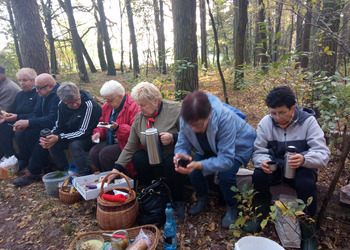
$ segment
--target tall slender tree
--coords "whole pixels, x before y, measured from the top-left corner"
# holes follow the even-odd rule
[[[140,72],[139,64],[137,47],[137,43],[136,38],[134,25],[133,18],[133,14],[130,0],[125,0],[126,7],[127,11],[129,27],[130,37],[130,39],[132,47],[132,51],[133,67],[134,77],[137,77]]]
[[[97,0],[98,5],[98,9],[100,17],[100,22],[102,29],[103,38],[105,47],[106,58],[107,58],[108,71],[107,75],[116,75],[116,71],[114,62],[113,55],[108,32],[106,18],[104,10],[104,8],[102,0]]]
[[[78,33],[72,7],[71,2],[71,0],[58,0],[60,5],[65,11],[67,15],[71,34],[72,38],[73,49],[78,67],[80,80],[85,82],[89,82],[89,78],[83,56],[82,52],[81,43],[81,39]]]
[[[179,0],[172,1],[173,12],[174,38],[175,64],[178,69],[175,74],[175,90],[181,92],[178,96],[179,99],[183,99],[187,95],[181,91],[188,91],[190,92],[198,89],[198,74],[197,51],[196,22],[196,1]]]
[[[47,55],[47,51],[44,40],[44,33],[40,19],[39,8],[36,0],[12,0],[13,11],[15,18],[15,23],[18,33],[21,53],[23,61],[23,67],[29,67],[35,69],[38,74],[43,73],[50,73],[49,61]]]
[[[153,0],[155,19],[156,30],[158,42],[158,53],[159,69],[162,74],[166,74],[166,56],[165,45],[164,24],[163,1],[161,0]]]
[[[265,18],[265,10],[266,6],[265,5],[264,0],[258,0],[259,6],[260,7],[259,12],[259,21],[258,25],[259,29],[257,36],[259,36],[259,42],[261,43],[260,48],[260,55],[262,66],[262,68],[265,72],[267,69],[268,60],[267,51],[267,32]]]
[[[204,0],[200,0],[200,19],[201,37],[201,62],[205,69],[206,68],[207,70],[208,67],[207,52],[207,32],[206,27],[207,29],[206,22],[206,1]]]
[[[105,58],[103,41],[103,37],[101,24],[99,18],[97,14],[98,10],[97,6],[94,0],[92,0],[92,2],[94,9],[94,13],[95,21],[97,29],[97,49],[99,61],[100,63],[101,71],[105,71],[108,69],[107,64]]]

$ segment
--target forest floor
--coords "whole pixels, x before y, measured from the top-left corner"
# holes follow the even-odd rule
[[[96,218],[96,200],[83,201],[70,205],[63,204],[58,198],[47,197],[43,181],[26,187],[16,188],[12,183],[14,177],[10,179],[0,180],[0,249],[68,249],[70,244],[76,236],[84,232],[100,230]],[[198,216],[186,216],[185,220],[178,224],[178,241],[179,249],[233,249],[235,243],[238,239],[233,236],[233,231],[221,228],[221,220],[225,212],[225,206],[220,203],[217,191],[212,191],[210,198],[210,205]],[[328,205],[327,214],[327,219],[318,232],[319,240],[319,249],[349,249],[350,243],[350,206],[339,204],[339,188],[347,183],[350,175],[350,171],[347,167],[337,186],[337,190]],[[249,86],[242,91],[233,91],[231,87],[227,87],[230,104],[242,110],[247,116],[247,122],[256,128],[259,121],[267,112],[263,99],[267,92],[265,87]],[[93,95],[98,96],[100,88],[105,81],[112,79],[116,79],[125,85],[128,92],[131,90],[125,78],[119,74],[115,77],[106,77],[104,72],[92,75],[90,84],[80,84],[81,88],[90,91]],[[335,171],[336,164],[331,161],[327,168],[320,171],[318,183],[319,195],[319,205],[326,193],[331,179]],[[214,73],[200,78],[200,89],[215,94],[223,100],[221,83]],[[280,243],[273,224],[269,223],[261,235]],[[193,203],[193,190],[189,185],[186,189],[187,201],[187,208]],[[74,76],[57,79],[61,82],[68,80],[78,82]],[[170,95],[174,91],[168,86],[161,86],[163,90]],[[157,249],[162,249],[161,241]]]

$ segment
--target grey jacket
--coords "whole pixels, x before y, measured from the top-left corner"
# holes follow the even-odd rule
[[[330,154],[330,151],[326,145],[324,134],[313,115],[315,113],[310,109],[297,106],[292,123],[287,128],[283,129],[277,126],[277,125],[270,115],[266,115],[260,122],[258,126],[257,135],[254,145],[254,152],[252,158],[253,163],[255,168],[261,168],[262,161],[269,160],[273,160],[278,162],[279,166],[284,166],[284,156],[287,146],[294,146],[297,148],[297,152],[301,154],[305,157],[305,161],[303,167],[316,169],[326,166],[328,162]]]

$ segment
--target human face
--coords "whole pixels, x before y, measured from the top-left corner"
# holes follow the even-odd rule
[[[210,117],[210,114],[207,118],[198,120],[193,122],[191,121],[188,122],[188,126],[196,133],[205,133],[207,129]]]
[[[77,109],[81,106],[81,98],[79,94],[79,98],[78,96],[75,100],[71,101],[63,101],[67,106],[68,108],[76,110]]]
[[[110,106],[114,109],[120,108],[119,107],[123,99],[123,96],[121,95],[116,95],[118,96],[112,95],[106,95],[108,96],[104,96],[105,102],[109,103]]]
[[[284,126],[288,125],[291,121],[294,115],[294,112],[296,107],[295,105],[290,108],[290,110],[285,104],[284,106],[273,108],[269,108],[271,116],[278,125],[283,127]]]
[[[139,107],[140,110],[143,115],[147,117],[151,117],[155,112],[158,105],[158,100],[156,99],[151,102],[147,100],[140,100],[137,102],[136,102]]]
[[[36,91],[37,91],[40,97],[47,97],[48,95],[52,89],[51,87],[50,89],[50,84],[48,84],[45,82],[37,82],[35,86],[36,87]]]
[[[28,91],[32,89],[34,85],[35,81],[30,79],[29,78],[27,75],[21,74],[19,75],[18,76],[18,80],[20,84],[23,91]]]

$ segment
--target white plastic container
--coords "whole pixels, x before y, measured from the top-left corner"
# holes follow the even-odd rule
[[[59,197],[59,185],[60,181],[61,183],[67,178],[69,174],[68,172],[64,172],[56,171],[57,172],[52,172],[45,175],[44,175],[42,179],[45,185],[46,192],[48,196],[55,197]]]
[[[256,249],[263,250],[283,250],[284,248],[275,242],[267,238],[262,237],[250,236],[245,236],[235,243],[235,250],[258,250]]]

